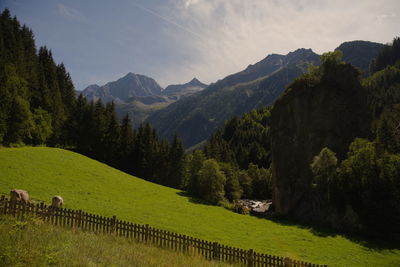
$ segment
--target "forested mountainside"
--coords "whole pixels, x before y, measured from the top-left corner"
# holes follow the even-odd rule
[[[248,66],[245,70],[227,77],[211,85],[201,93],[190,98],[186,98],[156,112],[150,116],[148,120],[159,132],[163,138],[171,139],[176,132],[183,140],[184,146],[189,147],[202,142],[210,137],[217,128],[222,126],[224,121],[235,116],[240,116],[252,109],[269,106],[277,99],[287,85],[306,71],[308,64],[319,65],[319,56],[308,49],[299,49],[285,56],[274,54],[268,56],[256,64]],[[343,52],[345,61],[361,69],[366,74],[370,73],[368,67],[370,62],[377,54],[379,50],[383,45],[365,41],[355,41],[341,44],[337,49]]]
[[[345,42],[335,49],[342,51],[343,55],[343,61],[344,61],[361,70],[363,78],[370,74],[369,70],[369,66],[371,62],[378,54],[380,50],[384,45],[379,43],[364,41],[351,41],[349,42]]]
[[[270,55],[263,60],[254,65],[251,65],[243,71],[225,78],[211,85],[200,93],[181,100],[151,115],[147,121],[151,123],[158,131],[163,138],[172,138],[175,133],[181,137],[185,146],[189,147],[205,140],[219,127],[223,125],[224,121],[235,116],[240,116],[254,108],[263,107],[272,104],[284,89],[287,84],[300,75],[307,69],[307,64],[319,64],[319,57],[309,49],[299,49],[285,56],[279,55]]]

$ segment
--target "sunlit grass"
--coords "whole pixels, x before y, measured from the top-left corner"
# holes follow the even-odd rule
[[[206,205],[193,202],[180,191],[154,184],[131,176],[83,156],[69,151],[58,149],[42,147],[38,148],[0,148],[0,193],[8,194],[10,189],[17,188],[29,190],[32,200],[50,202],[52,196],[61,195],[64,199],[66,208],[80,209],[100,215],[111,216],[137,223],[146,224],[175,232],[246,249],[252,248],[259,252],[333,266],[400,266],[400,249],[394,249],[385,243],[369,242],[356,242],[337,234],[321,235],[315,233],[312,229],[286,223],[237,214],[220,207]]]

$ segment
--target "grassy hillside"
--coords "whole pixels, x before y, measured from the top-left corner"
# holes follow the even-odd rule
[[[190,256],[180,253],[162,249],[123,238],[110,235],[98,235],[91,233],[66,229],[46,224],[39,220],[30,220],[22,222],[10,217],[0,216],[0,223],[0,266],[118,266],[211,266],[229,266],[218,262],[208,261],[197,256]]]
[[[383,243],[353,240],[337,234],[316,232],[311,229],[283,222],[275,222],[265,219],[236,214],[222,208],[197,203],[176,190],[150,183],[123,173],[91,159],[75,153],[59,149],[43,148],[0,148],[0,193],[8,194],[11,188],[20,188],[28,190],[33,200],[43,200],[49,203],[52,196],[57,194],[63,196],[67,208],[80,209],[107,216],[115,215],[119,218],[139,223],[145,223],[164,229],[247,249],[252,248],[258,251],[333,266],[400,266],[400,249]]]

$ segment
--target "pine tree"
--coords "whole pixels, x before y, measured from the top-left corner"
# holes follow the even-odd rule
[[[28,93],[27,82],[18,76],[16,72],[16,68],[12,65],[7,65],[5,68],[5,80],[0,97],[2,112],[3,113],[2,118],[6,125],[5,130],[2,134],[3,136],[3,142],[7,144],[29,142],[33,125],[32,116],[28,100]]]
[[[191,155],[189,160],[188,173],[188,191],[193,195],[198,196],[200,195],[199,186],[199,172],[203,166],[203,163],[206,159],[206,157],[202,150],[195,150]]]
[[[121,124],[119,148],[119,158],[118,162],[121,169],[127,172],[131,173],[132,169],[131,164],[133,163],[131,159],[131,152],[132,154],[135,138],[135,134],[133,130],[129,114],[126,114],[123,119]]]
[[[105,155],[105,159],[107,163],[113,166],[117,166],[120,140],[121,137],[120,126],[116,116],[114,103],[112,102],[107,104],[106,109],[107,122],[107,126],[104,138]]]
[[[172,143],[170,151],[168,155],[168,179],[165,185],[175,188],[181,188],[183,184],[184,167],[183,165],[184,155],[184,151],[182,141],[175,135],[173,140]]]

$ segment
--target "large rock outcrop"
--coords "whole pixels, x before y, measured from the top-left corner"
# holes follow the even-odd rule
[[[271,137],[274,192],[273,201],[276,211],[281,214],[293,216],[308,221],[316,219],[320,215],[320,209],[316,211],[312,189],[312,176],[310,165],[314,157],[326,146],[336,153],[339,160],[345,156],[349,145],[356,137],[364,137],[368,135],[370,122],[366,96],[365,92],[360,83],[357,70],[348,64],[334,62],[321,67],[319,75],[306,75],[293,82],[275,104],[272,113]]]

